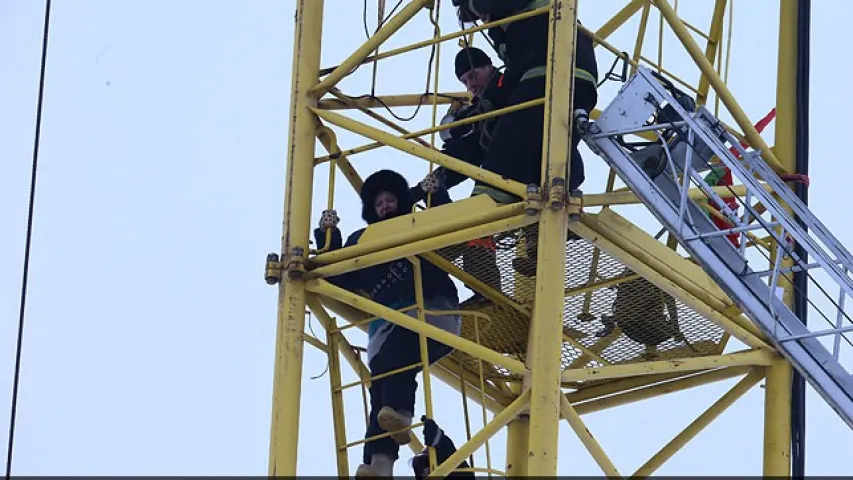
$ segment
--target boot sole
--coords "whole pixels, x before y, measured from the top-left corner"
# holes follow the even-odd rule
[[[410,425],[406,424],[400,417],[393,413],[388,415],[384,411],[380,411],[377,420],[380,427],[387,432],[399,430],[410,427]],[[410,431],[409,430],[389,436],[399,445],[408,445],[411,441]]]

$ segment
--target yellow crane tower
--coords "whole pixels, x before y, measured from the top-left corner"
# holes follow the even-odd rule
[[[726,22],[733,7],[728,0],[705,0],[711,16],[701,25],[685,21],[670,0],[627,0],[604,24],[577,24],[576,0],[542,1],[515,16],[454,31],[440,31],[438,15],[456,15],[450,0],[404,0],[365,41],[334,65],[321,65],[324,13],[335,6],[323,0],[297,0],[282,244],[280,252],[267,255],[266,280],[279,288],[277,338],[269,474],[296,475],[300,415],[306,409],[301,394],[304,343],[328,353],[337,475],[351,476],[356,467],[348,463],[347,450],[365,442],[345,429],[345,413],[361,416],[361,409],[344,407],[343,391],[372,381],[358,351],[345,335],[379,317],[420,334],[422,352],[429,337],[453,346],[453,354],[432,365],[423,365],[422,391],[427,415],[432,417],[431,380],[440,379],[492,413],[491,419],[441,465],[433,465],[432,476],[445,476],[506,427],[506,466],[472,467],[475,472],[513,476],[554,476],[557,471],[558,425],[565,420],[607,476],[651,475],[708,424],[759,382],[764,381],[764,475],[791,475],[792,405],[796,408],[797,365],[830,398],[839,398],[790,344],[761,325],[759,308],[744,300],[697,245],[673,227],[650,233],[616,212],[622,206],[644,206],[660,216],[663,211],[620,164],[621,157],[593,135],[584,139],[611,167],[606,190],[574,196],[565,190],[573,121],[572,94],[573,56],[577,28],[592,34],[598,51],[605,49],[626,66],[623,83],[653,69],[656,78],[730,120],[717,135],[731,135],[762,159],[786,184],[762,179],[763,198],[746,183],[685,188],[682,201],[704,206],[710,219],[732,225],[724,209],[707,208],[714,194],[765,209],[772,208],[772,198],[787,199],[771,187],[794,188],[791,175],[798,172],[798,47],[802,1],[781,0],[765,7],[778,10],[779,23],[775,139],[770,147],[727,86]],[[378,148],[397,150],[397,160],[442,166],[524,199],[502,206],[483,194],[437,207],[427,205],[404,216],[369,226],[358,245],[333,251],[311,244],[313,190],[318,166],[329,168],[328,213],[332,213],[337,172],[358,191],[363,183],[351,158]],[[438,91],[438,69],[460,41],[482,31],[534,14],[550,16],[545,98],[441,125],[437,107],[467,102],[467,93]],[[635,472],[623,472],[585,424],[582,415],[735,377],[741,380]],[[473,122],[545,102],[543,173],[538,190],[442,154],[435,146],[436,133],[464,122]],[[330,276],[399,259],[411,262],[417,273],[424,258],[482,295],[461,304],[462,334],[457,337],[426,323],[418,281],[418,320],[324,280]],[[358,69],[369,70],[392,58],[440,44],[435,63],[430,93],[349,96],[338,83]],[[779,246],[773,223],[764,237],[746,222],[727,233],[740,239],[739,251],[761,251],[770,286],[784,289],[783,307],[800,316],[793,256]],[[644,40],[657,31],[654,17],[690,58],[690,70],[671,71],[644,48]],[[469,240],[493,236],[504,287],[497,291],[485,265],[463,268],[459,256]],[[412,132],[386,117],[377,108],[422,105],[432,106],[432,127]],[[389,49],[388,42],[418,16],[429,16],[434,28],[422,41]],[[523,277],[513,271],[513,259],[525,257],[527,241],[537,244],[536,277]],[[611,98],[602,98],[589,118],[600,130],[614,123]],[[613,33],[639,17],[635,45],[611,45]],[[325,326],[325,342],[305,332],[307,309]],[[341,131],[368,139],[362,146],[339,145]],[[361,381],[343,385],[341,359],[350,365]],[[632,139],[656,142],[652,129],[635,128]],[[613,330],[602,334],[602,318],[615,317]],[[746,153],[732,146],[732,159],[749,157]],[[832,405],[845,417],[846,399]],[[772,73],[762,72],[767,85],[774,85]],[[412,450],[424,448],[413,435]],[[784,230],[800,241],[793,226]],[[367,115],[370,124],[349,114]],[[587,164],[600,159],[587,153]],[[316,155],[317,144],[327,153]],[[353,41],[341,34],[340,43]]]

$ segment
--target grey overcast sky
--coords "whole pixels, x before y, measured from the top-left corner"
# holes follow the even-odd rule
[[[264,475],[267,465],[275,323],[276,291],[262,281],[265,253],[279,249],[286,152],[294,6],[293,0],[177,1],[56,0],[53,11],[14,470],[16,475]],[[12,0],[0,3],[0,343],[0,431],[8,424],[44,2]],[[853,170],[846,158],[846,116],[853,104],[846,90],[852,67],[839,59],[853,39],[847,20],[853,11],[847,2],[813,2],[812,73],[811,206],[845,244],[853,239],[843,198]],[[735,382],[730,381],[586,416],[586,422],[624,474],[630,474]],[[663,474],[761,474],[763,390],[757,386],[656,473]],[[756,121],[775,106],[777,2],[736,2],[730,84],[748,115]],[[326,357],[306,345],[299,462],[299,474],[334,474],[328,377],[312,378],[324,372]],[[853,435],[812,390],[808,399],[808,474],[853,474],[848,455]],[[326,0],[323,65],[337,63],[364,39],[360,1]],[[424,91],[427,49],[383,63],[375,90],[380,94]],[[360,174],[393,167],[415,182],[427,172],[427,165],[384,148],[356,159]],[[439,422],[458,443],[465,437],[460,395],[439,383],[433,395]],[[601,472],[565,424],[561,428],[559,473],[577,475]],[[361,226],[357,199],[340,178],[335,199],[345,233]],[[595,29],[625,3],[617,0],[580,1],[583,24]],[[671,34],[665,36],[664,65],[692,80],[697,75]],[[360,393],[346,395],[348,438],[358,439],[364,431]],[[693,1],[680,3],[680,13],[691,23],[707,28],[712,1]],[[406,45],[432,34],[426,14],[421,14],[390,43]],[[605,164],[586,150],[587,193],[604,190]],[[461,90],[452,73],[453,43],[444,45],[441,63],[441,90]],[[370,70],[346,78],[341,89],[354,95],[370,92]],[[313,222],[325,205],[326,169],[317,169]],[[630,51],[638,23],[636,18],[611,38],[614,44]],[[645,56],[656,59],[657,15],[652,13]],[[491,462],[503,468],[504,435],[491,442]],[[456,29],[449,2],[443,1],[442,31]],[[431,118],[426,106],[408,128],[424,127]],[[611,82],[602,91],[599,107],[605,106],[618,87]],[[619,209],[642,225],[651,225],[642,211]],[[341,146],[361,145],[363,139],[340,133]],[[599,69],[606,71],[614,57],[599,50]],[[451,192],[457,200],[470,194],[469,182]],[[481,426],[481,411],[472,403],[472,427]],[[360,449],[351,450],[351,470],[359,464]],[[370,1],[370,27],[375,27],[375,1]],[[396,472],[406,474],[407,450]],[[354,343],[364,345],[365,335],[353,334]],[[477,465],[485,465],[485,452],[478,453]],[[763,135],[772,143],[772,125]]]

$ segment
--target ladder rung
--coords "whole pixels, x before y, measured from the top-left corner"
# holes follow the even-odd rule
[[[418,423],[414,423],[409,427],[400,430],[389,432],[384,433],[356,441],[348,443],[342,446],[337,446],[338,450],[345,450],[354,446],[377,440],[388,437],[395,434],[412,430],[419,427],[423,427],[424,423],[420,422]]]
[[[620,136],[651,131],[655,131],[670,128],[674,128],[683,126],[687,123],[684,121],[678,121],[676,122],[656,124],[644,126],[624,129],[612,132],[590,135],[590,138],[599,138],[616,136]]]
[[[785,268],[780,269],[779,272],[783,274],[799,272],[813,269],[822,267],[821,265],[816,263],[812,263],[802,267],[801,265],[797,265],[793,267]],[[772,275],[773,270],[765,270],[763,271],[756,272],[752,274],[761,277],[766,277]]]
[[[758,224],[735,227],[723,230],[699,234],[691,236],[685,237],[686,242],[698,239],[729,235],[733,233],[740,233],[755,230],[770,228],[778,226],[778,223],[774,222],[766,226]]]
[[[422,361],[411,365],[387,372],[374,376],[362,381],[357,381],[346,384],[336,388],[332,391],[338,392],[357,386],[391,376],[400,373],[424,366]]]
[[[848,327],[838,328],[806,333],[779,338],[779,342],[786,342],[804,339],[808,338],[812,338],[831,335],[838,335],[849,332],[853,331],[853,325]]]

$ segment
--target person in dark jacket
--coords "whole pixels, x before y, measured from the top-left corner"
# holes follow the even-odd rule
[[[453,442],[433,420],[424,416],[420,419],[424,424],[423,432],[425,446],[435,448],[437,465],[441,464],[457,451]],[[411,459],[410,464],[414,472],[414,475],[417,480],[421,480],[425,478],[429,475],[430,471],[428,448],[426,448]],[[454,472],[447,477],[456,478],[475,479],[474,472]],[[458,465],[457,469],[465,469],[470,468],[466,460]]]
[[[416,303],[413,265],[406,259],[401,259],[327,278],[331,283],[351,291],[363,291],[376,302],[393,309],[401,309]],[[414,410],[419,367],[373,381],[369,389],[370,399],[369,424],[364,438],[411,427]],[[380,318],[370,323],[368,330],[368,366],[372,377],[421,362],[418,334]],[[400,174],[389,170],[380,170],[366,179],[360,193],[363,206],[362,217],[369,225],[398,216],[411,213],[414,204],[408,183]],[[365,443],[362,463],[355,476],[392,476],[394,463],[398,457],[399,446],[410,443],[410,431],[406,431]],[[460,309],[456,286],[447,273],[425,260],[420,258],[425,309],[430,310],[452,311]],[[457,315],[429,315],[425,316],[428,323],[456,335],[461,332],[461,318]],[[433,363],[450,353],[452,348],[429,338],[428,343],[429,362]],[[445,189],[433,193],[434,206],[451,202]],[[341,231],[334,227],[329,250],[341,248]],[[344,247],[357,244],[365,230],[361,229],[349,236]],[[313,232],[318,245],[325,244],[325,229],[318,228]],[[404,313],[417,319],[417,308]]]
[[[503,77],[503,84],[508,94],[506,107],[544,97],[548,42],[549,14],[542,14],[488,29],[488,34],[506,67]],[[483,168],[524,184],[541,184],[542,139],[544,130],[544,104],[503,115],[494,130],[491,143],[483,161]],[[591,112],[597,102],[597,86],[598,71],[591,38],[579,30],[577,35],[573,108]],[[494,21],[548,5],[549,0],[453,0],[461,20],[469,22],[475,20]],[[568,185],[569,191],[577,190],[585,179],[583,160],[577,148],[581,136],[575,131],[572,136],[571,170]],[[512,195],[480,182],[475,187],[475,194],[486,193],[502,204],[521,200]]]
[[[471,104],[456,111],[452,119],[469,117],[500,108],[506,103],[506,96],[502,84],[503,75],[492,63],[491,58],[483,51],[474,47],[460,49],[455,58],[455,72],[458,79],[472,95]],[[482,165],[496,121],[493,119],[454,128],[444,135],[443,153],[478,167]],[[482,239],[473,240],[467,244],[462,255],[463,270],[472,274],[476,272],[478,277],[498,293],[502,290],[501,274],[497,264],[496,247],[493,236]],[[465,181],[468,177],[440,165],[430,176],[444,189],[449,189]],[[418,187],[413,196],[416,202],[424,198],[424,191]],[[476,292],[474,297],[481,297]]]
[[[549,14],[541,14],[489,29],[488,34],[505,66],[502,84],[508,96],[505,107],[545,97],[549,18]],[[539,185],[541,181],[544,125],[544,105],[524,109],[501,116],[492,134],[492,141],[482,160],[482,168],[527,185],[534,184]],[[574,74],[573,109],[591,112],[597,103],[598,70],[592,38],[578,29],[575,47],[576,53]],[[470,22],[479,19],[488,22],[498,20],[548,5],[550,0],[452,0],[461,21]],[[581,139],[579,132],[573,128],[568,192],[576,192],[585,180],[584,164],[578,146]],[[513,268],[525,276],[535,276],[537,259],[536,239],[529,227],[526,231],[527,256],[513,259]],[[477,182],[473,194],[489,194],[497,203],[510,203],[521,200],[515,196],[486,184]]]
[[[455,57],[455,71],[457,78],[472,95],[471,103],[448,115],[450,120],[467,118],[505,107],[508,99],[507,92],[503,85],[503,73],[493,65],[491,58],[483,51],[475,47],[467,47],[460,50]],[[473,124],[460,126],[449,130],[443,137],[444,141],[441,152],[476,166],[482,166],[485,154],[489,147],[491,138],[497,123],[497,119],[490,119]],[[431,175],[445,188],[449,190],[467,179],[464,175],[442,166],[437,168]]]

